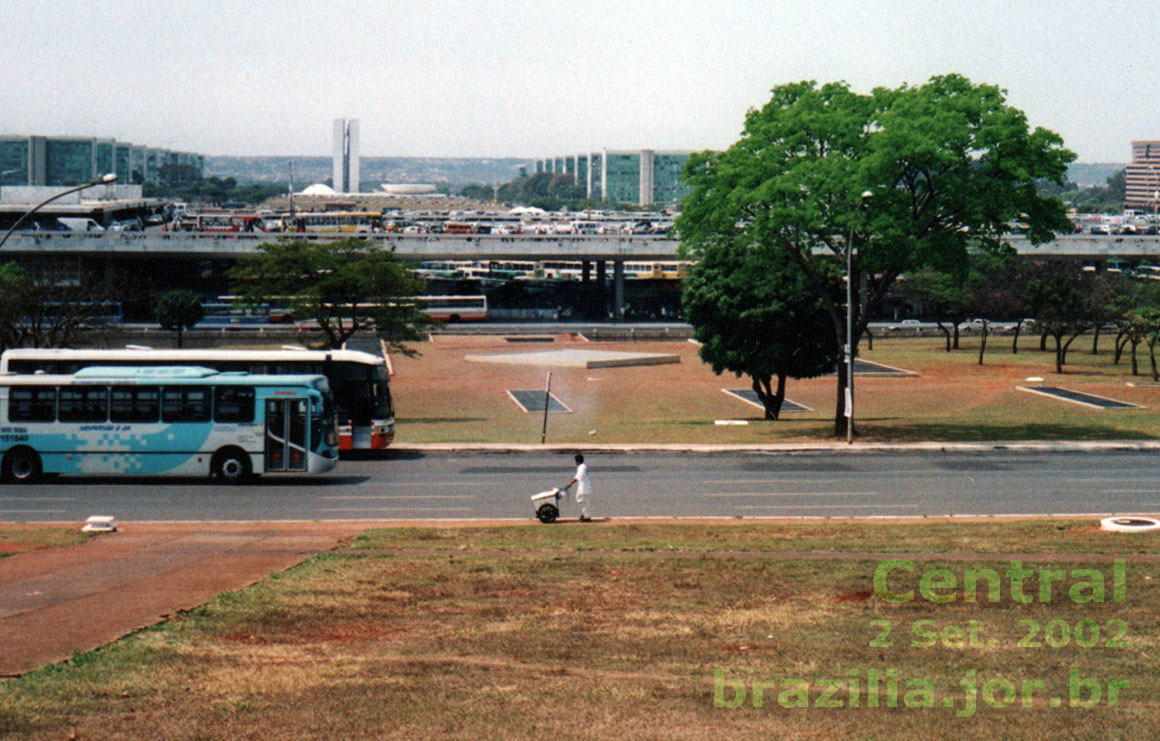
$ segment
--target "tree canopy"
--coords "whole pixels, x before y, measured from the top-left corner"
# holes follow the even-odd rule
[[[205,314],[204,309],[198,296],[191,291],[184,289],[170,290],[162,295],[158,301],[155,313],[158,322],[162,329],[177,332],[177,344],[179,348],[183,346],[183,335],[185,330],[191,328],[203,319]]]
[[[923,85],[876,89],[866,95],[853,92],[845,83],[800,82],[776,87],[768,104],[749,113],[740,139],[726,151],[693,155],[684,174],[692,188],[676,225],[685,253],[698,256],[729,242],[775,246],[798,265],[824,304],[837,343],[845,341],[845,309],[826,289],[825,260],[845,268],[847,243],[856,251],[850,260],[855,297],[853,353],[868,323],[899,276],[928,266],[945,272],[966,271],[968,248],[997,249],[1014,221],[1025,223],[1029,239],[1037,244],[1072,229],[1060,200],[1041,196],[1035,183],[1039,178],[1061,183],[1074,154],[1063,147],[1059,136],[1042,128],[1030,129],[1024,113],[1006,104],[1003,90],[953,74],[934,78]],[[835,428],[844,431],[845,373],[839,373]]]
[[[770,253],[770,248],[748,248],[734,244],[706,252],[702,259],[691,268],[682,299],[686,317],[694,329],[694,337],[702,343],[699,356],[719,374],[726,370],[750,377],[753,389],[764,406],[766,419],[777,419],[785,396],[786,378],[812,378],[833,370],[838,353],[823,305],[794,263]],[[772,378],[777,378],[776,392],[771,389]],[[835,279],[832,290],[839,289]]]
[[[430,323],[412,298],[422,290],[424,283],[412,277],[390,251],[366,240],[354,238],[335,241],[282,241],[258,245],[259,253],[245,258],[230,273],[231,281],[249,302],[285,305],[297,319],[314,319],[325,334],[329,347],[338,348],[359,331],[372,328],[387,342],[392,352],[416,355],[405,343],[419,339],[422,328]]]

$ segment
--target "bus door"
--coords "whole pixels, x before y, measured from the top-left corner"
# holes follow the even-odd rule
[[[307,471],[307,461],[308,399],[267,399],[266,405],[265,448],[265,468],[266,472],[283,471]]]

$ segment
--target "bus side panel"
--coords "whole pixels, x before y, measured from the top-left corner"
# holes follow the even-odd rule
[[[209,473],[213,452],[227,445],[242,447],[255,462],[254,473],[261,473],[262,426],[258,424],[214,425],[209,423],[147,424],[94,423],[77,425],[75,432],[50,432],[50,425],[30,423],[22,426],[27,429],[28,445],[41,456],[44,472],[79,475],[105,474],[182,475],[201,475]]]

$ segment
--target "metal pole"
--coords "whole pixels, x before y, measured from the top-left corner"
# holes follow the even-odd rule
[[[82,185],[73,187],[55,195],[37,204],[27,211],[11,226],[0,240],[0,246],[1,248],[13,232],[30,216],[42,207],[53,201],[65,196],[97,185],[110,184],[117,180],[117,174],[110,173]]]
[[[845,415],[847,419],[846,437],[848,445],[853,443],[854,410],[854,365],[853,327],[854,317],[853,290],[853,238],[858,214],[865,203],[873,194],[869,191],[864,191],[861,196],[853,214],[847,238],[846,251],[847,310],[846,343],[844,355],[846,365],[847,381],[845,396]]]
[[[548,420],[548,414],[550,398],[551,371],[549,371],[547,375],[545,394],[544,412],[542,429],[541,444],[546,443],[546,431]]]

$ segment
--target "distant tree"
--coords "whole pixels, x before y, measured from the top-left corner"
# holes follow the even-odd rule
[[[946,352],[959,348],[959,324],[970,316],[970,298],[965,277],[961,272],[951,273],[926,267],[907,277],[903,294],[909,299],[922,307],[922,312],[933,318],[937,326],[944,334],[946,342]]]
[[[799,379],[819,376],[833,370],[839,353],[823,305],[797,265],[785,256],[772,255],[769,248],[728,243],[703,250],[701,260],[691,268],[682,299],[686,318],[693,327],[695,338],[702,343],[699,356],[719,374],[726,370],[749,377],[752,388],[763,405],[766,419],[777,419],[784,401],[787,378]],[[839,285],[835,275],[830,287],[836,294]],[[776,391],[771,384],[776,377]]]
[[[98,314],[100,305],[106,297],[98,283],[86,274],[82,274],[78,282],[60,280],[60,276],[47,270],[27,269],[13,262],[0,264],[0,345],[0,351],[10,347],[67,347],[80,343],[82,330],[91,331],[99,322]]]
[[[162,295],[158,301],[155,312],[155,316],[162,329],[177,332],[177,348],[183,347],[183,334],[185,330],[193,327],[204,318],[204,309],[198,296],[191,291],[183,289],[169,291]]]
[[[1066,361],[1066,353],[1072,342],[1090,326],[1090,303],[1077,275],[1063,267],[1053,267],[1027,282],[1027,305],[1031,307],[1037,327],[1047,336],[1055,340],[1056,372],[1061,374]]]
[[[277,303],[287,305],[295,317],[315,320],[324,333],[329,347],[338,348],[358,332],[373,328],[393,352],[414,356],[417,352],[404,344],[421,338],[423,329],[431,325],[414,299],[425,283],[412,277],[389,250],[363,239],[346,239],[332,242],[285,241],[258,245],[258,254],[244,258],[230,273],[231,283],[237,292],[253,303]]]

